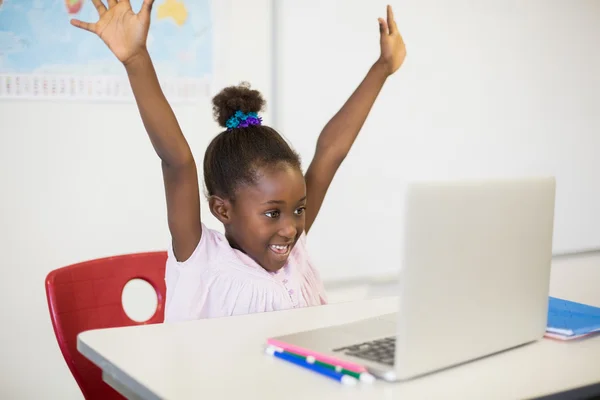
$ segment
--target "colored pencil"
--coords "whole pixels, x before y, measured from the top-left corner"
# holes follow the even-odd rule
[[[269,346],[266,350],[266,353],[277,358],[281,359],[296,365],[315,372],[340,382],[345,385],[356,385],[357,379],[351,376],[314,364],[308,363],[307,361],[284,352],[278,351],[273,347]]]
[[[343,374],[351,376],[357,379],[362,382],[371,383],[375,381],[375,377],[367,372],[362,372],[360,373],[353,371],[348,370],[338,365],[331,364],[323,362],[318,360],[313,356],[304,356],[287,350],[275,348],[275,351],[283,352],[295,357],[302,359],[311,364],[319,365],[319,366],[330,369]]]
[[[334,357],[318,353],[298,346],[286,343],[272,338],[267,340],[268,345],[283,349],[287,351],[307,357],[312,356],[322,362],[334,365],[338,365],[347,370],[360,373],[369,371],[362,365],[343,360],[338,359]]]

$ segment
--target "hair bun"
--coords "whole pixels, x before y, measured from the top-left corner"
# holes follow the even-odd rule
[[[227,120],[233,116],[237,111],[241,111],[245,113],[262,111],[265,105],[265,101],[260,92],[250,88],[250,84],[245,81],[236,86],[230,86],[225,88],[214,97],[212,101],[213,105],[213,115],[215,119],[222,127],[226,127]]]

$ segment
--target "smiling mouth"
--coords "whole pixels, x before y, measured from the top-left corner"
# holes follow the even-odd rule
[[[277,255],[280,256],[284,256],[288,255],[292,246],[293,245],[289,244],[287,245],[269,245],[269,249]]]

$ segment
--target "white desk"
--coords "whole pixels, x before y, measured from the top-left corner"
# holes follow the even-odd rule
[[[600,381],[600,335],[575,342],[560,342],[547,339],[406,383],[388,383],[379,381],[372,385],[344,386],[334,381],[280,360],[265,356],[262,350],[267,337],[336,324],[392,312],[396,309],[396,299],[390,297],[319,307],[176,324],[164,324],[83,332],[78,339],[78,349],[104,371],[105,380],[123,393],[133,398],[192,399],[211,398],[236,399],[310,399],[314,398],[409,399],[459,398],[464,399],[524,399],[585,385]],[[600,306],[600,265],[584,266],[553,272],[551,291],[553,295],[562,296]]]

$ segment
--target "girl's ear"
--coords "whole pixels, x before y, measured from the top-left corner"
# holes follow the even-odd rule
[[[225,225],[231,222],[231,204],[229,200],[214,195],[209,197],[209,205],[211,213],[222,223]]]

